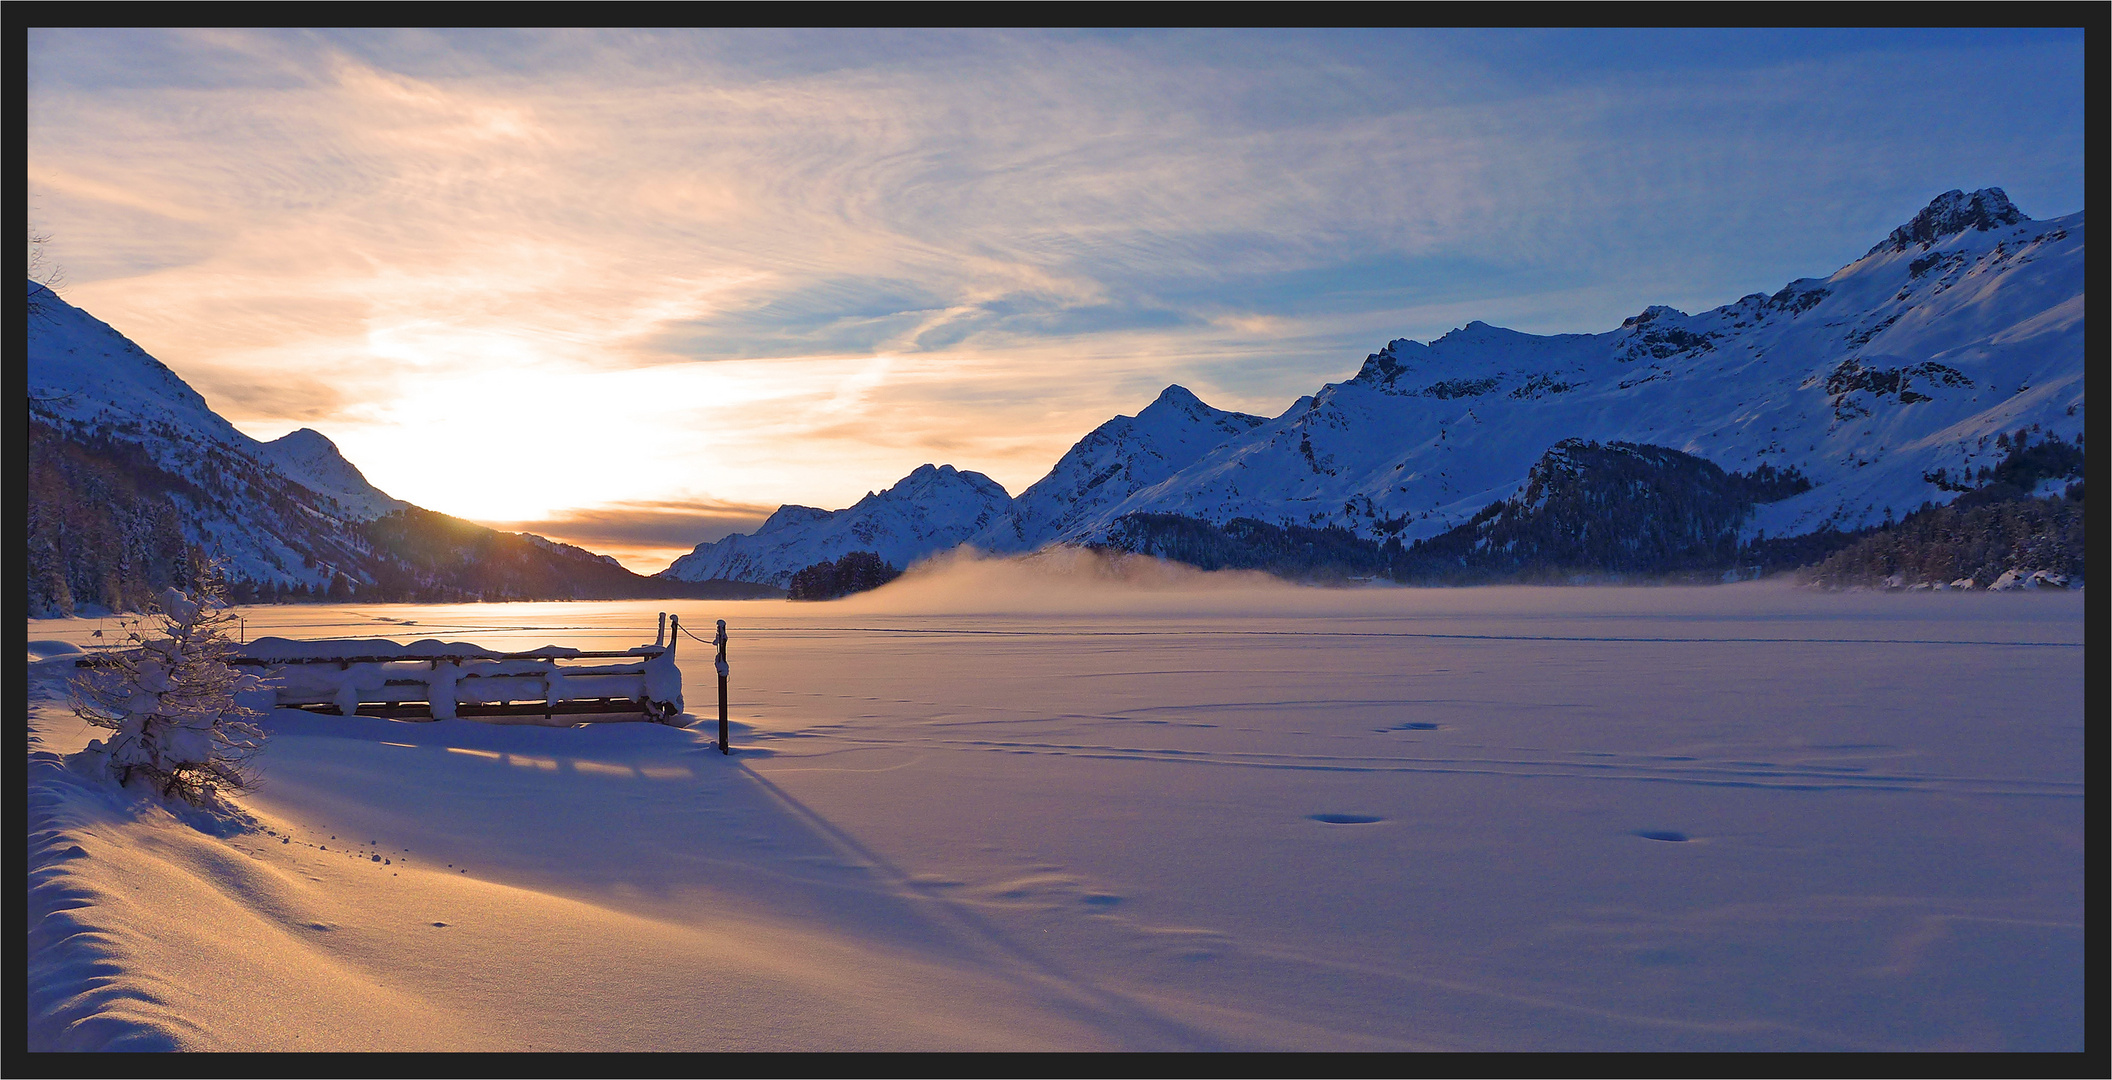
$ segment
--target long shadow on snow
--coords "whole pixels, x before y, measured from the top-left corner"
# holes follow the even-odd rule
[[[1053,986],[1069,998],[1072,1015],[1098,1024],[1104,1030],[1118,1031],[1133,1043],[1156,1048],[1229,1049],[1214,1036],[1167,1018],[1131,997],[1078,978],[1053,961],[1015,942],[1000,928],[967,905],[919,883],[910,875],[771,781],[741,763],[741,774],[784,806],[789,813],[889,879],[897,896],[914,897],[935,921],[952,926],[969,939],[1001,954],[1012,975],[1023,974],[1045,986]]]
[[[716,914],[765,922],[793,921],[866,942],[896,946],[1026,982],[1073,1014],[1141,1045],[1207,1048],[1217,1040],[1069,974],[960,903],[916,886],[908,874],[744,764],[770,752],[739,747],[745,725],[734,724],[734,756],[720,755],[705,722],[692,731],[647,723],[602,723],[570,728],[446,721],[414,723],[277,710],[266,723],[274,735],[261,758],[264,784],[247,800],[267,814],[306,818],[317,833],[295,838],[350,853],[371,849],[426,869],[450,870],[671,921],[708,925]]]

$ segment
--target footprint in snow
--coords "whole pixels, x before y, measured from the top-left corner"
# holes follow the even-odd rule
[[[1689,836],[1681,832],[1666,830],[1637,830],[1634,835],[1649,840],[1678,843],[1689,841]]]
[[[1310,819],[1324,823],[1333,824],[1361,824],[1376,823],[1384,820],[1380,816],[1364,814],[1342,813],[1319,813],[1310,815]]]

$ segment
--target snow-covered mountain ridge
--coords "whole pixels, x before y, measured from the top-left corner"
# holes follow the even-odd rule
[[[873,551],[899,568],[935,551],[950,549],[991,526],[1010,512],[1014,502],[1001,486],[982,474],[926,464],[887,490],[869,494],[850,508],[834,511],[795,505],[780,506],[754,534],[737,534],[701,545],[676,561],[659,576],[684,581],[735,580],[787,587],[794,573],[818,562],[837,560],[852,551]]]
[[[31,419],[73,439],[117,440],[143,449],[151,464],[178,482],[170,498],[177,504],[185,541],[222,556],[232,576],[253,581],[322,588],[329,586],[340,568],[358,560],[358,543],[347,539],[351,528],[409,505],[374,488],[325,436],[305,428],[268,443],[240,432],[209,408],[203,397],[159,361],[111,327],[31,281],[35,312],[29,319],[27,379]]]
[[[1046,476],[1015,499],[985,475],[926,464],[894,486],[839,512],[794,505],[781,506],[755,534],[738,534],[699,546],[661,573],[691,582],[724,578],[787,586],[796,571],[861,550],[872,551],[898,567],[963,543],[994,551],[1027,550],[1039,545],[1031,538],[1058,534],[1087,517],[1173,475],[1228,438],[1266,422],[1264,418],[1212,408],[1176,384],[1135,417],[1116,416],[1076,443]]]
[[[609,558],[529,534],[503,533],[416,507],[374,488],[324,435],[305,428],[266,443],[236,430],[174,372],[108,325],[30,281],[27,381],[30,414],[27,587],[32,611],[63,614],[84,606],[133,607],[169,584],[185,585],[192,550],[221,559],[238,598],[329,595],[397,599],[527,599],[669,595],[686,590],[633,575]]]
[[[1864,527],[1957,494],[1929,477],[1966,474],[2003,457],[1993,437],[2024,426],[2073,441],[2084,431],[2084,215],[2034,222],[1992,188],[1944,193],[1847,267],[1695,314],[1656,304],[1601,334],[1532,335],[1475,321],[1429,342],[1397,339],[1366,358],[1358,371],[1267,419],[1215,410],[1176,386],[1134,418],[1117,417],[1088,435],[989,526],[966,540],[991,551],[1023,551],[1054,543],[1119,543],[1126,514],[1174,514],[1218,525],[1242,518],[1280,526],[1341,527],[1364,539],[1408,542],[1441,534],[1521,490],[1536,460],[1564,439],[1668,447],[1734,472],[1797,469],[1811,489],[1757,508],[1741,527],[1745,537]],[[774,549],[805,558],[802,522],[778,522]],[[936,530],[925,552],[888,552],[897,565],[959,541]],[[725,572],[786,575],[800,567],[761,561]]]
[[[1262,417],[1211,408],[1184,387],[1172,385],[1135,417],[1118,416],[1104,423],[1073,446],[1044,478],[1021,493],[1007,516],[969,539],[984,550],[1012,551],[1036,548],[1048,537],[1063,535],[1102,510],[1122,504],[1138,493],[1171,478],[1217,445],[1268,422]]]
[[[1268,423],[1219,445],[1179,475],[1046,540],[1091,541],[1126,512],[1172,512],[1218,522],[1240,517],[1313,526],[1339,525],[1365,537],[1415,539],[1445,531],[1518,488],[1545,449],[1568,437],[1665,446],[1707,459],[1727,470],[1797,467],[1813,490],[1758,510],[1747,529],[1778,535],[1863,526],[1950,494],[1922,477],[1940,467],[1959,472],[2001,457],[1989,442],[1996,433],[2034,424],[2067,438],[2083,431],[2083,222],[2080,213],[2045,223],[2022,218],[1998,191],[1944,195],[1867,255],[1824,279],[1804,279],[1697,315],[1655,305],[1601,334],[1536,336],[1475,322],[1428,343],[1396,341],[1369,357],[1353,379],[1328,386]]]

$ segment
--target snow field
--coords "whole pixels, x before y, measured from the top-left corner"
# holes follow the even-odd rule
[[[2079,594],[1813,594],[1766,583],[1699,589],[1310,590],[1141,562],[1065,563],[942,563],[874,593],[834,603],[704,602],[254,609],[253,635],[446,637],[498,648],[635,646],[670,604],[695,626],[730,623],[735,755],[715,752],[711,666],[683,644],[693,730],[630,723],[557,728],[274,714],[263,788],[242,800],[259,827],[217,838],[122,794],[91,790],[44,757],[31,770],[32,930],[32,1038],[85,1049],[128,1038],[188,1047],[837,1048],[2079,1049],[2082,1041],[2082,608]],[[33,753],[68,752],[87,740],[78,720],[32,693]],[[93,621],[33,623],[30,638],[83,640]]]

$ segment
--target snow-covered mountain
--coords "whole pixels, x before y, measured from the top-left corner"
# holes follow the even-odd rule
[[[607,557],[527,534],[503,533],[413,506],[376,488],[320,433],[305,428],[265,443],[236,430],[175,373],[116,330],[31,281],[26,368],[30,415],[27,586],[32,611],[59,614],[87,606],[134,608],[161,586],[185,583],[193,551],[221,559],[237,598],[329,595],[395,599],[521,599],[669,595],[683,590],[629,573]]]
[[[341,455],[334,443],[320,433],[308,428],[302,428],[262,445],[265,457],[284,475],[299,482],[312,491],[330,498],[355,519],[371,520],[411,504],[392,498],[369,484],[361,472]]]
[[[1043,479],[1030,486],[1012,503],[1011,512],[969,540],[980,549],[1001,552],[1029,550],[1066,533],[1182,471],[1214,447],[1266,423],[1266,418],[1212,408],[1182,386],[1172,385],[1135,417],[1118,416],[1104,423],[1075,444]]]
[[[353,527],[409,505],[374,488],[322,435],[306,428],[269,443],[246,436],[209,408],[203,397],[159,361],[111,327],[31,281],[35,309],[28,326],[28,390],[31,419],[80,444],[105,445],[114,442],[140,448],[156,477],[132,476],[164,492],[177,509],[185,541],[222,556],[232,578],[327,589],[340,569],[359,561],[361,544],[351,538]]]
[[[736,580],[786,587],[796,571],[819,562],[836,560],[852,551],[872,551],[900,568],[930,553],[953,548],[1006,516],[1014,502],[1001,486],[982,474],[925,464],[887,490],[869,494],[850,508],[834,511],[794,505],[781,506],[754,534],[737,534],[697,546],[693,552],[678,559],[659,576],[682,581]]]
[[[1176,513],[1219,524],[1242,516],[1274,524],[1341,526],[1370,539],[1436,536],[1518,490],[1547,448],[1569,437],[1664,446],[1703,458],[1729,471],[1798,468],[1814,485],[1808,492],[1760,508],[1745,529],[1777,536],[1863,526],[1956,494],[1923,477],[1941,468],[1956,476],[2001,458],[1994,436],[2024,426],[2073,440],[2084,430],[2084,266],[2082,213],[2040,223],[2021,215],[1998,189],[1946,193],[1854,262],[1824,279],[1806,279],[1696,315],[1654,305],[1605,333],[1537,336],[1475,322],[1427,343],[1399,339],[1368,357],[1355,377],[1300,400],[1282,415],[1227,438],[1174,475],[1050,530],[1022,530],[1021,543],[1097,542],[1123,514]]]
[[[991,551],[1031,550],[1050,543],[1121,544],[1137,533],[1118,525],[1129,514],[1173,515],[1218,526],[1244,518],[1274,527],[1343,528],[1362,540],[1415,542],[1463,525],[1494,502],[1520,496],[1537,461],[1567,439],[1671,448],[1737,474],[1796,470],[1810,489],[1757,507],[1741,528],[1746,538],[1864,527],[1958,493],[1940,480],[1999,462],[1998,434],[2023,428],[2074,441],[2084,429],[2084,215],[2034,222],[1992,188],[1943,194],[1855,261],[1824,278],[1802,279],[1696,315],[1653,305],[1605,333],[1539,336],[1474,322],[1427,343],[1400,339],[1367,357],[1353,378],[1325,386],[1270,420],[1211,408],[1177,385],[1134,417],[1116,417],[1086,436],[1006,510],[996,497],[974,504],[992,520],[970,536],[916,522],[963,522],[957,493],[935,489],[928,505],[908,481],[888,493],[889,547],[859,541],[829,512],[786,506],[758,534],[701,546],[666,572],[687,578],[726,577],[781,582],[802,566],[864,546],[901,565],[964,540]]]

